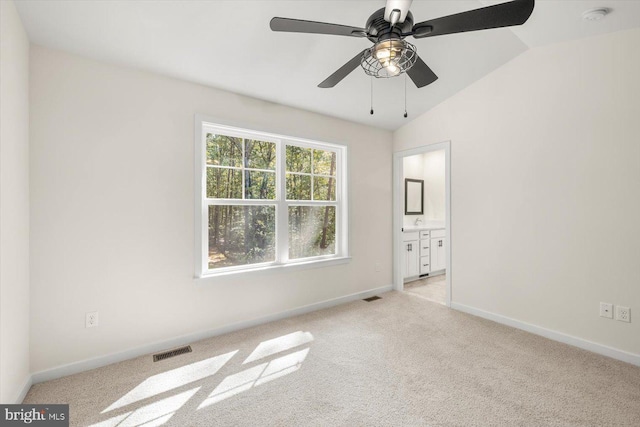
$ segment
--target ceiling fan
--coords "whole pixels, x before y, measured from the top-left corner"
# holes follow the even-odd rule
[[[404,39],[410,35],[417,39],[463,32],[497,28],[524,24],[532,14],[535,0],[514,0],[469,11],[425,21],[414,24],[412,14],[409,9],[413,0],[387,0],[386,7],[378,10],[369,17],[364,28],[312,21],[275,17],[270,22],[270,28],[274,31],[336,35],[352,37],[365,37],[375,44],[370,48],[364,49],[317,86],[321,88],[332,88],[360,65],[368,75],[375,77],[394,77],[406,72],[418,88],[431,84],[438,79],[436,75],[417,54],[416,47]]]

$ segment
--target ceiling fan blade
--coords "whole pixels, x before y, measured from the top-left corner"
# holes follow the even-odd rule
[[[535,0],[514,0],[509,2],[490,6],[422,22],[415,24],[412,31],[415,38],[431,37],[441,35],[487,29],[504,27],[524,24],[528,19],[532,13],[535,4]]]
[[[343,79],[360,65],[362,56],[367,49],[366,49],[359,53],[355,56],[326,79],[317,86],[323,88],[329,88],[333,87]]]
[[[275,17],[270,20],[270,27],[273,31],[322,34],[347,36],[362,37],[367,37],[367,29],[336,24],[335,24],[286,18]]]
[[[438,77],[426,64],[422,59],[418,56],[415,64],[406,72],[418,88],[420,88],[430,84],[436,81]]]
[[[388,23],[392,21],[392,13],[395,9],[400,11],[400,15],[394,23],[393,21],[392,24],[404,22],[413,0],[387,0],[385,9],[384,18]]]

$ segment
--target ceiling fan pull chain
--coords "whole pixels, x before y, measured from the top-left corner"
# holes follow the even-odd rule
[[[404,87],[404,117],[406,118],[408,117],[407,110],[407,75],[405,72]]]
[[[371,86],[370,109],[370,114],[372,115],[374,114],[373,105],[373,77],[370,77]]]

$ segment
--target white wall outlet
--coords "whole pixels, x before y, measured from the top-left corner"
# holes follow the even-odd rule
[[[621,306],[616,306],[616,320],[630,323],[631,322],[630,313],[630,308]]]
[[[613,304],[608,303],[600,302],[600,316],[606,318],[613,319]]]
[[[97,311],[95,312],[86,313],[86,320],[85,327],[87,328],[99,326],[99,314]]]
[[[375,263],[375,272],[380,272],[381,270],[381,264],[379,261]]]

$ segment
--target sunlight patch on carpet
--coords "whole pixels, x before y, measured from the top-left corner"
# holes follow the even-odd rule
[[[269,340],[261,342],[251,354],[242,364],[246,364],[290,349],[313,341],[313,335],[309,332],[298,331],[293,333]]]
[[[306,348],[297,352],[275,359],[270,362],[261,364],[232,375],[227,376],[198,408],[201,409],[221,401],[257,386],[289,374],[298,370],[305,359],[310,349]]]
[[[95,424],[90,427],[153,427],[159,426],[164,424],[192,397],[196,394],[201,387],[192,389],[141,407],[133,411],[113,417],[105,421]]]
[[[103,411],[105,413],[182,386],[189,383],[202,379],[215,374],[239,351],[237,350],[231,352],[193,363],[152,376],[148,378]]]

